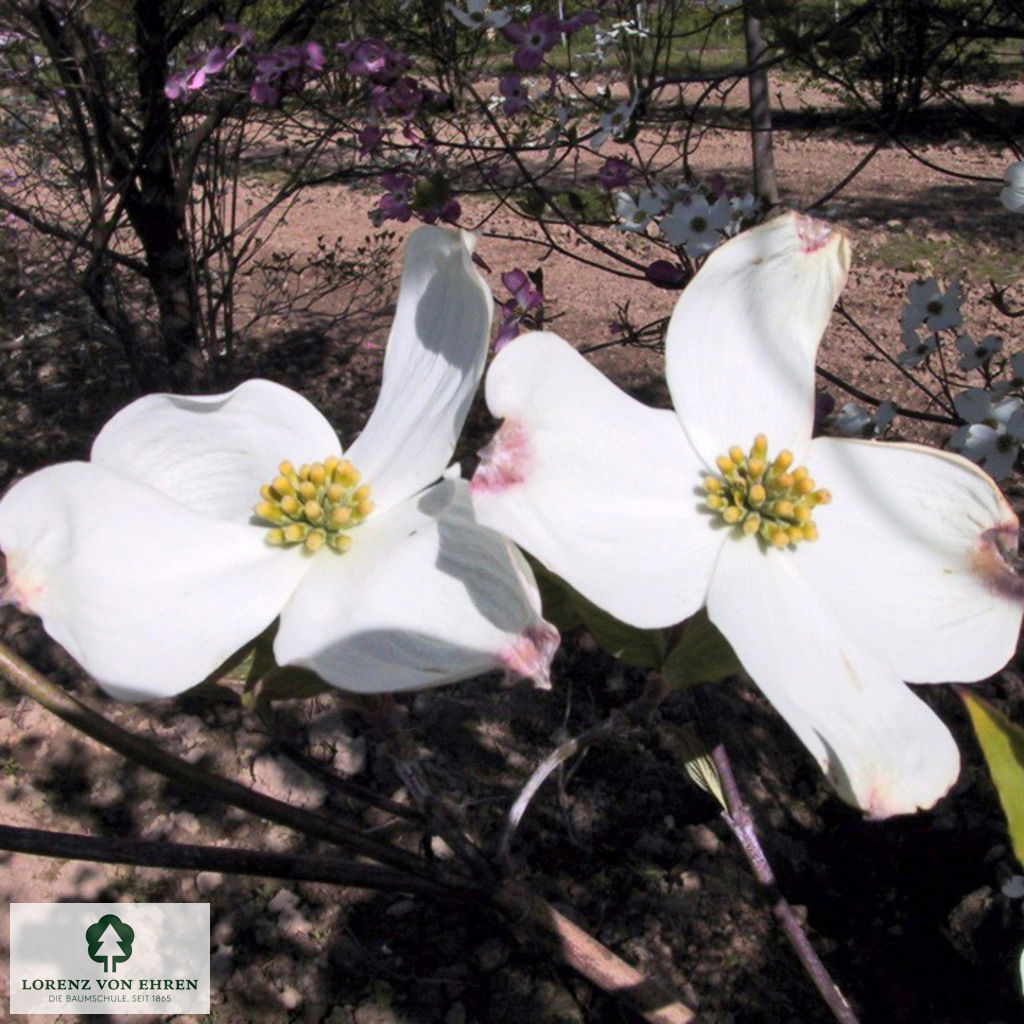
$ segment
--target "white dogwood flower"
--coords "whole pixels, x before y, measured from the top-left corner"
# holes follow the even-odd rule
[[[658,215],[664,207],[664,196],[657,190],[642,190],[636,198],[630,193],[623,191],[617,192],[614,197],[615,212],[620,222],[617,226],[622,230],[637,232],[643,232],[653,217]]]
[[[724,232],[732,220],[733,210],[727,197],[720,197],[711,205],[703,195],[695,194],[675,204],[670,214],[661,220],[659,226],[661,232],[672,245],[683,246],[692,260],[710,252],[724,240]]]
[[[667,381],[676,411],[650,408],[625,395],[558,336],[538,332],[520,337],[494,360],[485,386],[489,408],[504,422],[485,452],[471,487],[479,519],[511,537],[592,602],[635,627],[660,629],[685,620],[704,605],[746,670],[812,753],[842,796],[878,818],[932,805],[959,774],[959,750],[945,726],[903,682],[974,681],[998,670],[1014,652],[1022,613],[1019,604],[993,589],[1009,572],[1000,556],[1002,541],[1017,542],[1017,518],[989,477],[958,456],[916,445],[823,437],[813,438],[816,349],[849,268],[847,240],[825,224],[790,213],[737,236],[715,251],[680,297],[667,331]]]
[[[544,681],[558,635],[539,615],[539,599],[530,569],[512,545],[475,521],[466,482],[444,475],[486,359],[492,310],[491,293],[471,263],[472,236],[426,226],[411,236],[385,359],[380,397],[367,425],[345,454],[329,422],[302,396],[270,381],[250,380],[226,394],[203,397],[151,395],[130,404],[105,425],[93,444],[90,460],[46,467],[17,483],[0,502],[0,545],[7,558],[7,598],[42,619],[45,629],[115,697],[132,700],[172,696],[198,683],[281,616],[273,647],[278,664],[308,667],[334,686],[361,692],[397,691],[453,681],[499,667]]]
[[[994,403],[992,394],[981,388],[972,388],[955,396],[954,405],[959,416],[967,422],[955,431],[949,441],[951,449],[962,454],[982,467],[995,480],[1002,480],[1013,467],[1024,439],[1024,401],[1016,397],[1010,397]]]
[[[960,308],[963,300],[962,285],[959,280],[955,281],[943,292],[935,278],[911,283],[908,288],[908,301],[903,311],[901,321],[905,333],[924,324],[928,331],[936,332],[961,325],[963,320]]]
[[[1024,161],[1018,161],[1009,166],[1004,175],[1005,187],[1001,190],[1000,199],[1005,208],[1015,213],[1024,213]]]
[[[504,9],[491,10],[488,0],[466,0],[466,6],[464,10],[449,2],[446,7],[450,14],[454,17],[465,27],[473,29],[492,28],[501,28],[511,20],[509,13]]]
[[[956,347],[963,354],[958,364],[959,369],[967,371],[988,365],[994,356],[1002,350],[1002,341],[998,336],[991,334],[984,337],[981,341],[976,343],[965,333],[956,340]]]
[[[846,403],[835,418],[835,426],[840,434],[847,437],[872,438],[881,436],[886,431],[896,415],[896,405],[890,400],[882,400],[874,414],[855,402]]]

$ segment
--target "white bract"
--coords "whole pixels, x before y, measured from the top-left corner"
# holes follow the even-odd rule
[[[914,329],[923,323],[928,330],[935,332],[962,325],[963,321],[960,309],[963,299],[961,281],[954,281],[944,293],[935,277],[925,281],[911,283],[908,289],[908,302],[903,311],[902,324],[905,330]]]
[[[915,367],[921,364],[932,354],[938,351],[939,343],[938,335],[931,333],[921,338],[916,327],[904,326],[901,333],[904,350],[898,354],[897,360],[901,366]]]
[[[632,97],[628,103],[618,104],[613,110],[602,115],[600,119],[600,127],[591,140],[591,145],[596,148],[600,148],[608,138],[619,139],[628,128],[633,115],[636,104],[636,97]]]
[[[896,414],[895,404],[890,400],[882,400],[874,414],[853,401],[846,403],[836,417],[835,424],[837,430],[844,436],[849,437],[872,438],[880,436],[886,431]]]
[[[458,20],[463,26],[474,29],[487,28],[501,28],[510,21],[511,17],[505,9],[491,10],[487,0],[466,0],[466,6],[464,10],[449,2],[446,7],[450,14]]]
[[[615,212],[620,221],[619,228],[628,231],[643,232],[653,217],[661,213],[665,200],[658,190],[644,190],[636,197],[625,191],[616,193],[614,199]]]
[[[671,245],[684,247],[691,260],[704,255],[719,245],[723,240],[723,233],[732,221],[733,211],[728,199],[723,196],[710,205],[703,195],[695,194],[675,204],[671,213],[660,221],[659,229]]]
[[[344,454],[334,429],[305,398],[271,381],[250,380],[227,394],[204,397],[150,395],[129,405],[106,424],[93,444],[90,461],[65,463],[38,471],[15,485],[0,502],[0,546],[8,558],[6,597],[42,619],[45,629],[115,697],[132,700],[172,696],[200,682],[281,616],[273,648],[278,663],[305,667],[343,689],[367,692],[403,690],[462,679],[497,667],[544,681],[558,634],[541,619],[535,582],[521,555],[508,542],[475,522],[466,482],[444,475],[486,359],[492,310],[491,293],[471,263],[472,236],[426,226],[410,237],[379,400],[364,430]]]
[[[1004,177],[1006,185],[1001,191],[1000,199],[1005,208],[1015,213],[1024,213],[1024,161],[1018,161],[1007,168]]]
[[[996,335],[987,335],[980,342],[976,343],[966,334],[959,337],[956,342],[956,347],[963,354],[958,364],[960,370],[968,371],[988,364],[994,356],[1002,350],[1002,340]]]
[[[915,445],[813,436],[816,349],[849,267],[847,242],[825,224],[790,213],[737,236],[714,252],[680,298],[666,335],[667,380],[676,411],[648,408],[620,391],[559,337],[549,333],[524,334],[495,358],[485,386],[489,408],[503,422],[471,484],[479,519],[508,535],[598,606],[635,627],[660,629],[682,621],[706,604],[709,617],[731,644],[745,669],[811,751],[841,795],[877,818],[932,805],[958,777],[959,750],[945,726],[903,682],[973,681],[997,671],[1014,652],[1022,609],[994,587],[1008,575],[998,542],[1016,543],[1018,520],[990,478],[959,456]]]
[[[950,438],[950,447],[979,465],[996,480],[1004,478],[1012,469],[1024,439],[1024,401],[1012,396],[993,405],[991,393],[981,388],[972,388],[954,397],[955,409],[966,424],[958,428]]]

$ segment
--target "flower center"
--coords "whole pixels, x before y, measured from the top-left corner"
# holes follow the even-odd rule
[[[812,518],[815,507],[831,502],[831,492],[818,488],[804,466],[793,468],[793,454],[783,449],[774,460],[767,459],[767,438],[762,434],[756,436],[748,455],[736,445],[716,460],[720,474],[705,477],[706,507],[721,517],[727,524],[739,527],[744,535],[757,535],[766,543],[779,549],[817,539],[818,529]]]
[[[369,487],[360,483],[361,475],[350,461],[332,456],[321,462],[304,465],[297,471],[291,462],[285,461],[279,465],[279,476],[259,490],[263,500],[253,508],[258,518],[277,524],[267,532],[267,543],[279,546],[303,545],[307,551],[314,552],[326,545],[339,554],[347,551],[353,541],[347,532],[362,522],[373,510]]]

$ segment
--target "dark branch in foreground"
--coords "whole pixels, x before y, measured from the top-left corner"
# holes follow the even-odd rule
[[[0,849],[42,856],[149,867],[263,876],[286,880],[317,882],[360,888],[395,891],[463,902],[477,902],[481,895],[474,890],[442,884],[386,867],[320,855],[267,853],[243,848],[221,847],[108,837],[98,837],[0,825]]]

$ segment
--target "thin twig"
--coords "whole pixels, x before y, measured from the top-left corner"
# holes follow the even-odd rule
[[[507,863],[513,838],[522,818],[535,795],[552,773],[561,765],[591,744],[599,740],[616,734],[622,730],[629,721],[618,708],[604,721],[559,745],[539,764],[525,784],[508,812],[505,826],[498,846],[498,859],[503,863]]]
[[[646,719],[667,693],[667,688],[662,676],[653,672],[649,677],[642,694],[623,708],[615,709],[606,719],[577,736],[562,743],[541,762],[527,781],[507,814],[505,827],[498,845],[498,858],[501,863],[507,863],[514,835],[531,801],[551,774],[568,760],[595,742],[613,736]]]
[[[728,809],[723,812],[723,818],[739,843],[758,881],[766,891],[774,914],[801,963],[839,1024],[858,1024],[858,1019],[816,952],[787,900],[779,891],[774,873],[761,845],[752,815],[739,790],[724,744],[720,743],[713,748],[712,755],[721,783]]]
[[[819,366],[815,372],[824,379],[841,388],[854,397],[877,407],[881,405],[882,399],[859,388],[835,374]],[[900,405],[894,404],[894,412],[905,417],[948,425],[955,425],[957,421],[955,417],[922,411]]]

